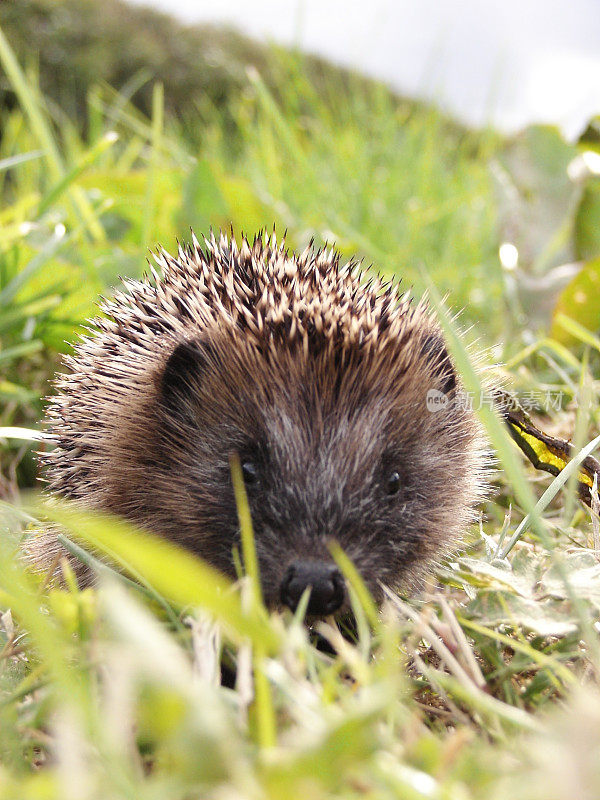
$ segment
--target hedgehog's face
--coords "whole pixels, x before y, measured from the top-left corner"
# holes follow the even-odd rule
[[[320,615],[341,611],[348,605],[344,583],[331,558],[327,544],[335,539],[356,565],[372,594],[381,600],[383,583],[395,587],[414,579],[424,565],[454,542],[468,518],[477,490],[476,432],[471,412],[457,401],[454,372],[440,338],[427,336],[404,386],[373,383],[373,375],[354,363],[351,383],[332,373],[333,364],[303,361],[258,358],[246,365],[224,357],[225,349],[181,344],[170,357],[160,379],[160,441],[156,484],[148,487],[149,501],[156,509],[152,525],[192,549],[229,574],[234,574],[233,550],[241,543],[229,467],[231,452],[239,455],[253,522],[265,599],[270,606],[287,605],[294,608],[307,585],[312,589],[308,612]],[[430,389],[448,399],[437,412],[427,406],[427,396]],[[176,471],[177,481],[167,480]]]

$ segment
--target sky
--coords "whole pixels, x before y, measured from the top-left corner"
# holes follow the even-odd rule
[[[297,46],[386,81],[402,93],[433,100],[472,125],[491,123],[510,132],[532,122],[555,122],[570,137],[577,135],[591,115],[600,113],[600,0],[367,0],[191,0],[134,0],[137,4],[153,6],[169,12],[188,22],[219,22],[236,26],[243,34]]]

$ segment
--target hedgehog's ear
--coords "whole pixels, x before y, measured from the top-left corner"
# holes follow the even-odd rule
[[[163,404],[167,411],[181,415],[186,413],[190,406],[190,399],[207,366],[207,354],[202,343],[182,342],[175,349],[168,359],[160,377],[160,393]]]
[[[453,365],[447,350],[445,342],[441,334],[434,332],[427,335],[423,340],[421,346],[421,353],[429,363],[431,368],[433,378],[439,380],[439,385],[435,386],[446,395],[456,388],[456,372]]]

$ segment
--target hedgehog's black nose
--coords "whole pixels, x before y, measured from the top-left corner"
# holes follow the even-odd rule
[[[345,594],[345,585],[343,577],[335,565],[314,561],[296,561],[289,566],[281,582],[280,595],[282,603],[295,611],[302,595],[308,586],[311,590],[307,611],[308,614],[326,616],[338,610],[344,602]]]

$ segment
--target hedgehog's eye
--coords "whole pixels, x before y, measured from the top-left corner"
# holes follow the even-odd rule
[[[399,490],[401,485],[401,480],[400,475],[397,471],[393,471],[388,477],[386,485],[387,495],[393,495],[397,494]]]
[[[242,474],[243,478],[246,485],[251,485],[255,484],[258,480],[258,468],[254,461],[246,460],[241,464]]]

